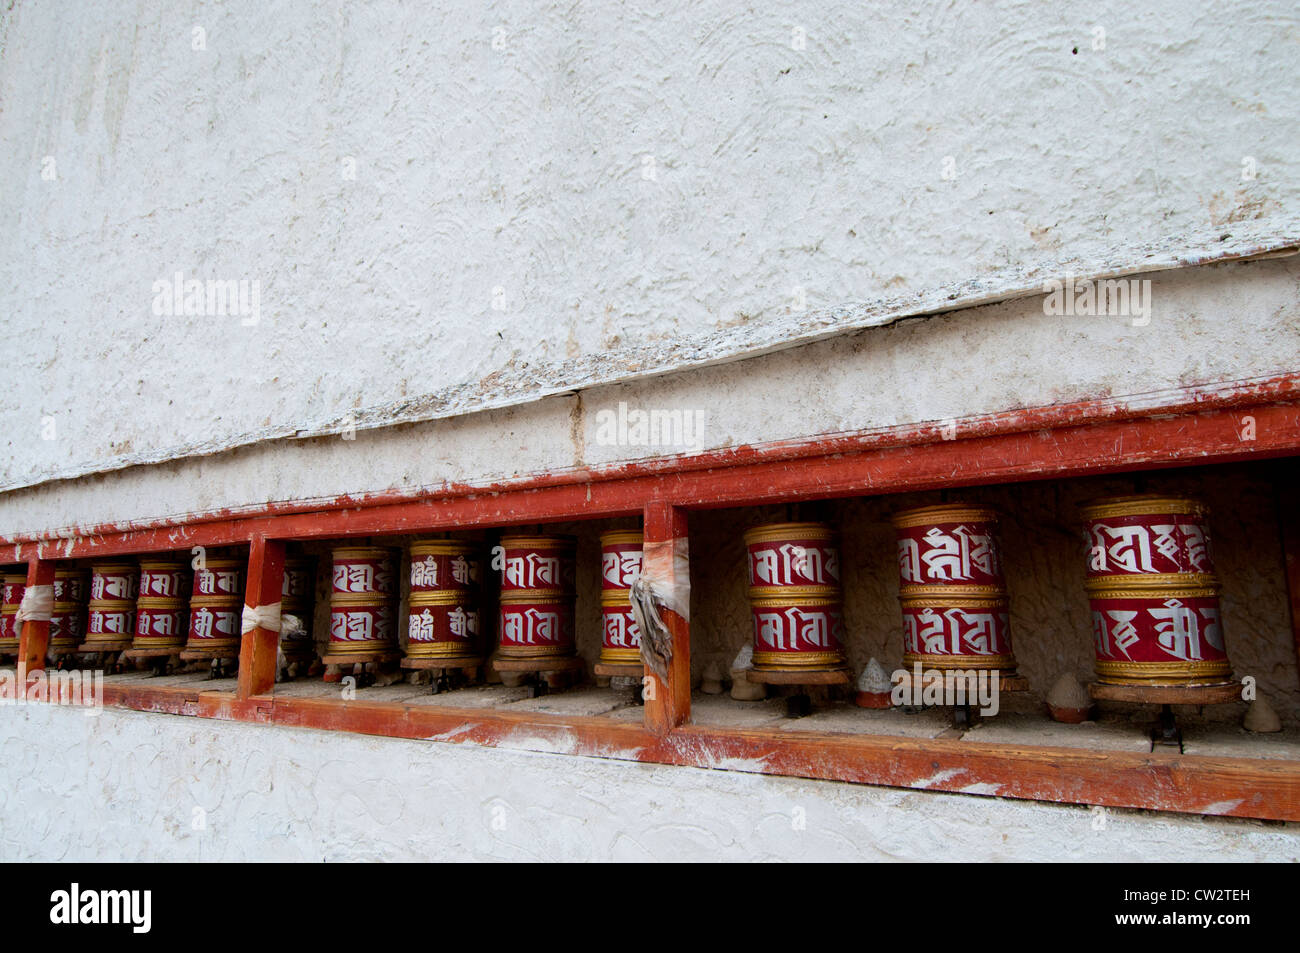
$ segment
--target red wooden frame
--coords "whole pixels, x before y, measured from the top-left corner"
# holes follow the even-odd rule
[[[55,559],[249,543],[249,604],[266,606],[279,601],[285,541],[423,532],[642,514],[647,543],[684,539],[689,510],[1097,474],[1300,454],[1300,378],[1299,374],[1141,399],[1097,401],[969,418],[944,426],[928,425],[777,443],[621,466],[560,472],[509,483],[289,504],[197,515],[181,520],[110,525],[0,542],[0,562],[28,562],[30,582],[51,579]],[[595,719],[369,702],[278,697],[274,694],[275,634],[262,628],[244,634],[237,692],[107,685],[107,703],[129,708],[405,737],[510,745],[527,738],[580,754],[890,785],[1070,802],[1300,821],[1300,762],[1106,752],[933,740],[710,728],[690,724],[689,627],[685,619],[669,612],[675,659],[667,681],[647,700],[644,726]],[[19,648],[32,669],[41,666],[49,624],[27,622]],[[1292,545],[1300,533],[1293,510],[1283,516],[1293,605],[1300,587]]]

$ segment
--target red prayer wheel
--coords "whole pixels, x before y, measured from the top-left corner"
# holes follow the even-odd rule
[[[2,596],[0,596],[0,654],[14,654],[18,653],[20,633],[16,621],[16,616],[25,589],[27,577],[25,573],[5,573],[2,578]]]
[[[135,636],[132,649],[181,648],[185,646],[189,605],[189,594],[192,584],[190,579],[188,562],[175,560],[140,560],[139,596],[136,602]]]
[[[640,531],[618,530],[601,534],[601,585],[602,645],[599,661],[608,664],[640,664],[640,632],[632,612],[629,596],[630,585],[640,576],[643,562],[643,535]]]
[[[447,539],[414,542],[410,547],[410,591],[412,595],[423,592],[478,591],[483,578],[483,564],[479,543],[468,540]]]
[[[83,569],[71,568],[57,568],[55,572],[53,587],[53,610],[51,616],[47,652],[54,654],[74,653],[84,639],[86,624],[86,606],[89,590],[87,573]]]
[[[135,635],[132,649],[174,648],[179,649],[185,646],[189,611],[189,604],[187,600],[142,597],[137,600]]]
[[[470,658],[478,654],[481,629],[479,598],[483,574],[483,565],[480,544],[472,540],[438,539],[417,541],[410,546],[410,590],[406,654],[410,658],[441,659],[449,660]]]
[[[1087,578],[1100,584],[1108,580],[1124,585],[1136,584],[1140,580],[1152,585],[1215,584],[1208,520],[1208,508],[1194,500],[1154,495],[1119,496],[1097,501],[1081,508],[1089,551]]]
[[[315,595],[315,561],[308,557],[285,559],[281,597],[281,614],[296,616],[302,622],[302,632],[285,632],[281,640],[286,659],[298,660],[302,657],[313,656],[315,651],[312,635]]]
[[[601,534],[602,572],[601,585],[603,591],[627,591],[641,572],[643,563],[643,535],[640,531],[617,530]]]
[[[124,562],[107,562],[92,564],[90,593],[85,640],[83,647],[86,651],[109,650],[126,647],[123,643],[130,643],[135,629],[135,614],[139,583],[139,569],[135,564]]]
[[[435,592],[417,592],[411,594],[409,604],[407,656],[411,658],[434,658],[451,659],[471,657],[477,654],[480,632],[480,614],[474,594],[464,591],[451,590]]]
[[[904,666],[941,670],[1015,670],[1017,664],[1012,650],[1008,605],[997,533],[998,512],[990,507],[959,503],[917,507],[898,512],[891,518],[896,531],[904,641]]]
[[[575,628],[575,600],[572,594],[513,592],[501,595],[499,610],[499,656],[505,658],[570,657],[576,651]]]
[[[839,542],[833,528],[820,523],[775,523],[752,528],[744,534],[748,566],[749,597],[754,629],[753,661],[755,669],[807,671],[841,668],[845,663],[843,648],[845,632],[840,584]]]
[[[395,552],[382,547],[346,547],[333,551],[330,642],[328,654],[367,656],[397,651],[396,603],[398,592]]]
[[[241,641],[241,627],[243,607],[243,589],[244,561],[237,558],[207,558],[203,567],[195,569],[189,608],[188,638],[184,650],[215,658],[230,658],[238,655]]]
[[[1213,570],[1207,507],[1195,500],[1155,495],[1134,495],[1098,500],[1082,508],[1088,546],[1087,590],[1092,616],[1097,680],[1112,684],[1177,686],[1224,682],[1231,677],[1220,612],[1218,579]]]
[[[500,541],[503,557],[501,587],[501,594],[520,593],[572,594],[575,590],[576,578],[576,540],[570,536],[503,536]]]

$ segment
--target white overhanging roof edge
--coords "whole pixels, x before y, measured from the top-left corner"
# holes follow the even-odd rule
[[[278,426],[226,438],[137,452],[0,484],[3,493],[140,466],[211,455],[278,440],[327,437],[349,432],[407,425],[513,407],[604,386],[623,384],[747,359],[909,319],[974,308],[1047,293],[1047,283],[1071,277],[1077,282],[1102,281],[1221,263],[1284,257],[1300,253],[1300,225],[1279,235],[1273,222],[1266,237],[1234,223],[1235,234],[1223,234],[1217,246],[1161,252],[1127,248],[1126,264],[1109,266],[1092,262],[1062,263],[1051,271],[1005,269],[987,279],[972,279],[922,292],[760,319],[748,325],[711,331],[667,345],[661,343],[548,364],[533,364],[512,378],[498,375],[489,389],[467,384],[318,421],[302,427]]]

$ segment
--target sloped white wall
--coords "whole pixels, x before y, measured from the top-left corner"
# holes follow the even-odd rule
[[[1300,239],[1300,162],[1294,73],[1300,18],[1284,0],[1226,6],[1208,1],[946,4],[811,2],[744,9],[711,0],[634,10],[611,0],[560,9],[539,3],[375,4],[45,4],[22,0],[0,15],[0,182],[0,301],[6,369],[23,374],[23,386],[0,388],[0,487],[331,427],[352,412],[362,424],[444,415],[776,346],[784,341],[1040,286],[1044,277],[1168,263]],[[260,319],[154,315],[154,281],[185,278],[259,281]]]

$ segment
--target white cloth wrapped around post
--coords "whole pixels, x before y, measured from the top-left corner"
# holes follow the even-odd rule
[[[27,586],[24,592],[19,608],[16,614],[16,626],[20,627],[26,621],[49,622],[53,614],[54,596],[54,585]]]

